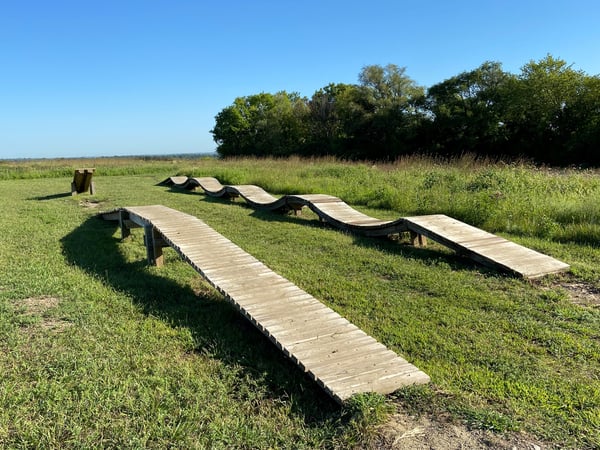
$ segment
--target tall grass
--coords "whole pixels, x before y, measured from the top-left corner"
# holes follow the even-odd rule
[[[493,232],[504,232],[527,237],[539,237],[559,242],[574,242],[595,245],[600,244],[600,172],[592,170],[542,168],[526,162],[506,164],[466,155],[449,161],[421,156],[405,157],[389,164],[352,163],[329,158],[258,159],[254,158],[219,160],[211,157],[191,158],[106,158],[17,161],[0,161],[0,179],[30,179],[48,177],[71,176],[74,167],[96,166],[98,176],[137,175],[160,173],[165,175],[214,176],[225,184],[255,184],[276,195],[300,193],[325,193],[337,196],[350,204],[389,211],[398,215],[408,215],[442,213]]]
[[[210,164],[190,168],[179,173],[190,175],[214,176],[227,184],[256,184],[275,194],[304,193],[325,193],[338,196],[350,204],[391,211],[399,215],[409,215],[443,213],[493,232],[505,232],[518,235],[544,238],[561,242],[572,242],[600,245],[600,173],[596,171],[571,169],[555,170],[522,163],[507,165],[466,157],[448,162],[422,157],[400,159],[396,164],[379,165],[340,162],[332,159],[292,160],[246,159],[241,165],[236,161],[219,161],[216,168]]]

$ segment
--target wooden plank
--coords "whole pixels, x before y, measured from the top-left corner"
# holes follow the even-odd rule
[[[307,298],[314,298],[302,290],[296,292],[282,293],[272,292],[268,294],[240,296],[236,295],[235,300],[241,304],[246,309],[250,311],[253,308],[258,305],[263,305],[276,304],[277,302],[284,301],[289,304],[293,305],[297,301]]]
[[[326,366],[330,371],[333,368],[340,368],[345,366],[351,369],[355,366],[358,358],[369,357],[381,362],[385,356],[391,359],[396,359],[396,354],[388,349],[384,346],[373,339],[368,342],[364,342],[358,346],[346,346],[342,343],[337,347],[319,347],[315,349],[306,349],[302,352],[294,351],[294,355],[313,370],[317,370]]]
[[[490,267],[514,273],[526,278],[533,278],[547,274],[561,272],[569,269],[569,265],[553,258],[469,225],[443,215],[434,215],[405,218],[407,226],[410,230],[421,234],[477,261]]]
[[[362,376],[343,379],[341,383],[329,382],[328,383],[334,393],[342,399],[346,399],[355,394],[361,392],[370,391],[385,394],[391,393],[398,389],[397,385],[406,386],[413,384],[420,384],[429,382],[420,373],[411,369],[404,370],[396,365],[392,364],[388,369],[381,369],[367,373]]]
[[[124,208],[122,215],[146,227],[149,243],[167,242],[219,291],[287,356],[305,371],[337,401],[342,402],[355,392],[372,392],[372,386],[378,386],[378,392],[394,390],[393,385],[401,387],[414,381],[425,383],[429,381],[429,377],[355,326],[283,277],[273,272],[255,258],[249,255],[196,218],[162,206],[151,206]],[[408,378],[398,375],[398,370],[407,374]],[[121,217],[113,214],[109,215],[112,219]],[[186,223],[182,228],[176,223]]]
[[[324,324],[319,324],[318,335],[313,327],[310,329],[296,329],[294,333],[287,330],[280,330],[273,333],[285,346],[287,350],[294,354],[298,351],[302,351],[306,349],[313,349],[317,345],[325,347],[330,346],[332,341],[337,342],[340,335],[344,336],[349,340],[346,342],[358,342],[362,339],[371,338],[370,336],[348,321],[343,322],[338,319],[331,319]],[[345,330],[341,334],[339,330]]]
[[[263,302],[254,304],[254,306],[250,307],[245,304],[243,305],[245,310],[254,317],[258,319],[261,315],[266,313],[275,314],[290,309],[291,305],[299,314],[306,313],[308,309],[316,305],[325,306],[310,296],[302,296],[292,301],[288,299],[277,302],[278,301],[267,303]]]
[[[362,331],[342,317],[329,315],[325,320],[321,320],[316,323],[312,321],[299,321],[294,324],[288,324],[282,323],[270,326],[269,331],[281,341],[289,343],[291,349],[295,348],[297,344],[304,342],[312,341],[329,342],[333,336],[346,335],[350,337],[355,337],[350,334],[357,330],[364,334]],[[308,345],[315,345],[315,342]]]

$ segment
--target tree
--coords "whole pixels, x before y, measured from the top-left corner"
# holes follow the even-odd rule
[[[307,129],[308,133],[308,141],[305,149],[308,154],[315,155],[343,155],[346,138],[341,113],[340,105],[345,94],[349,91],[356,88],[355,86],[346,84],[335,84],[331,83],[325,87],[320,89],[315,92],[308,103]]]
[[[558,164],[582,163],[600,165],[600,78],[588,76],[574,69],[564,61],[549,55],[538,62],[532,61],[523,66],[519,75],[505,73],[499,62],[486,62],[474,70],[463,72],[429,88],[427,92],[406,75],[405,69],[390,63],[386,66],[372,65],[363,67],[358,77],[359,84],[330,84],[316,91],[309,100],[296,93],[279,92],[275,94],[264,93],[238,98],[215,117],[216,123],[212,131],[219,155],[332,155],[350,159],[391,160],[403,154],[427,151],[448,156],[469,152],[495,156],[524,156],[543,162]]]
[[[600,166],[600,76],[586,77],[575,100],[563,108],[559,125],[562,130],[570,130],[565,146],[563,163]]]
[[[538,62],[531,61],[522,67],[520,75],[513,80],[508,90],[506,124],[515,150],[522,154],[527,155],[537,160],[553,163],[562,163],[565,158],[565,147],[571,136],[579,126],[575,121],[565,119],[567,114],[574,114],[580,101],[581,93],[585,91],[586,75],[582,72],[576,71],[563,60],[548,55]]]
[[[239,97],[235,99],[233,105],[225,108],[215,117],[215,126],[211,131],[214,140],[217,144],[217,153],[222,156],[247,155],[258,155],[256,146],[258,130],[258,124],[268,110],[272,108],[273,102],[273,98],[272,94],[262,93],[245,97]]]
[[[308,100],[296,93],[289,94],[283,91],[273,95],[271,107],[265,111],[263,118],[257,124],[257,139],[256,146],[258,154],[265,155],[285,156],[302,153],[307,140],[307,130]]]
[[[305,139],[304,123],[307,112],[307,100],[296,94],[289,94],[283,91],[274,95],[266,93],[236,98],[232,105],[222,110],[215,118],[215,125],[211,132],[218,146],[217,151],[220,156],[245,155],[261,156],[272,155],[284,155],[300,152],[300,148]]]
[[[430,128],[431,138],[430,144],[433,151],[448,155],[453,155],[469,152],[484,154],[495,154],[503,151],[502,147],[507,138],[503,120],[504,108],[503,89],[511,76],[503,71],[500,62],[485,62],[479,67],[471,71],[461,73],[429,88],[425,101],[426,107],[430,113],[433,123]]]
[[[353,157],[368,159],[391,159],[400,154],[410,151],[410,142],[420,118],[416,106],[416,99],[423,95],[424,90],[405,74],[405,69],[392,64],[383,67],[378,65],[364,66],[359,75],[360,85],[353,89],[345,91],[340,98],[340,114],[342,118],[344,131],[350,142],[349,150]]]

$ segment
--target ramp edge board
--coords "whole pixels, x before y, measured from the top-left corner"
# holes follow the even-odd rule
[[[405,386],[430,382],[429,376],[307,293],[273,271],[197,218],[161,205],[122,208],[100,214],[105,220],[118,220],[122,228],[122,236],[127,236],[130,226],[144,227],[148,258],[151,263],[159,265],[162,261],[161,244],[170,246],[218,291],[283,353],[340,404],[356,393],[373,392],[388,394]],[[249,290],[243,288],[250,281],[254,287]],[[265,280],[261,287],[258,281]]]
[[[399,218],[395,220],[381,220],[359,212],[337,197],[323,194],[286,195],[279,198],[273,196],[260,187],[253,185],[223,185],[215,177],[170,177],[158,184],[189,189],[190,185],[201,188],[208,196],[229,198],[242,197],[252,208],[275,211],[299,211],[304,207],[308,207],[324,222],[334,227],[350,232],[372,237],[387,236],[409,231],[417,236],[416,243],[424,242],[423,237],[433,240],[482,265],[528,279],[532,279],[569,270],[570,265],[556,259],[510,241],[442,214]],[[475,241],[482,240],[480,245]]]

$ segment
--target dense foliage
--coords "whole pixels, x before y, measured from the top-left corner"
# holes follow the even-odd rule
[[[486,62],[476,69],[462,73],[425,89],[406,76],[405,69],[392,64],[365,66],[360,73],[358,84],[330,84],[316,91],[310,99],[295,93],[279,92],[275,94],[265,93],[236,98],[233,104],[218,112],[212,133],[220,155],[284,156],[293,155],[318,156],[330,155],[348,159],[393,160],[402,155],[420,153],[453,156],[470,153],[494,157],[523,157],[550,164],[600,165],[600,77],[588,75],[574,69],[564,61],[549,55],[540,61],[530,61],[515,75],[504,71],[500,63]]]

